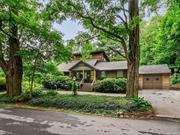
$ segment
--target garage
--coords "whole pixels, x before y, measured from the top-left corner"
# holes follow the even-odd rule
[[[143,89],[162,89],[162,75],[144,75],[143,80]]]
[[[165,64],[161,64],[163,65],[144,65],[140,67],[139,72],[139,88],[142,89],[169,89],[170,83],[170,72],[171,74],[169,67]]]

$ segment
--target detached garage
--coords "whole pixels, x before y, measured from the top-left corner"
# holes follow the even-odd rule
[[[139,75],[140,73],[139,82],[140,89],[169,89],[170,81],[170,70],[166,64],[162,64],[164,65],[148,65],[140,66]]]

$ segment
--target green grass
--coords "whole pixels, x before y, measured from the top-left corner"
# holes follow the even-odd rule
[[[0,103],[6,104],[9,103],[22,103],[33,106],[46,107],[46,108],[53,107],[53,108],[69,110],[77,112],[91,113],[103,115],[116,115],[117,112],[122,111],[127,112],[131,112],[146,111],[152,109],[152,107],[148,102],[143,99],[139,98],[134,99],[130,99],[123,97],[116,97],[104,96],[84,95],[78,95],[76,96],[63,94],[59,94],[55,92],[51,91],[47,91],[49,92],[39,92],[33,93],[33,98],[31,99],[27,98],[27,94],[25,94],[21,96],[13,98],[6,97],[5,94],[0,94]]]

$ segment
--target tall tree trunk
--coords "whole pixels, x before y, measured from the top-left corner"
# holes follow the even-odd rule
[[[138,96],[139,82],[139,64],[140,54],[139,37],[139,22],[135,21],[135,23],[136,25],[130,30],[129,35],[129,49],[127,61],[128,63],[128,72],[127,79],[128,77],[127,89],[126,96],[129,97],[136,97]],[[129,0],[128,5],[129,3],[129,19],[130,23],[134,22],[135,17],[139,17],[139,11],[138,4],[138,0]]]
[[[6,73],[6,83],[7,95],[10,96],[17,96],[21,94],[22,90],[22,60],[20,56],[14,56],[14,58],[12,58],[9,62],[8,67],[8,71]]]
[[[20,55],[18,54],[20,50],[18,35],[18,27],[14,23],[10,22],[9,26],[10,32],[12,36],[9,37],[9,60],[7,64],[8,65],[6,73],[6,79],[7,95],[10,96],[17,96],[21,94],[22,90],[22,76],[23,72],[22,63],[22,59]],[[12,12],[16,14],[16,15],[18,14],[16,10],[12,9]]]

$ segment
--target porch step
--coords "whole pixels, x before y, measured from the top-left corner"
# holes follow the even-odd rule
[[[80,91],[84,91],[89,92],[93,90],[93,85],[92,87],[91,83],[83,83],[81,89],[80,87]]]

